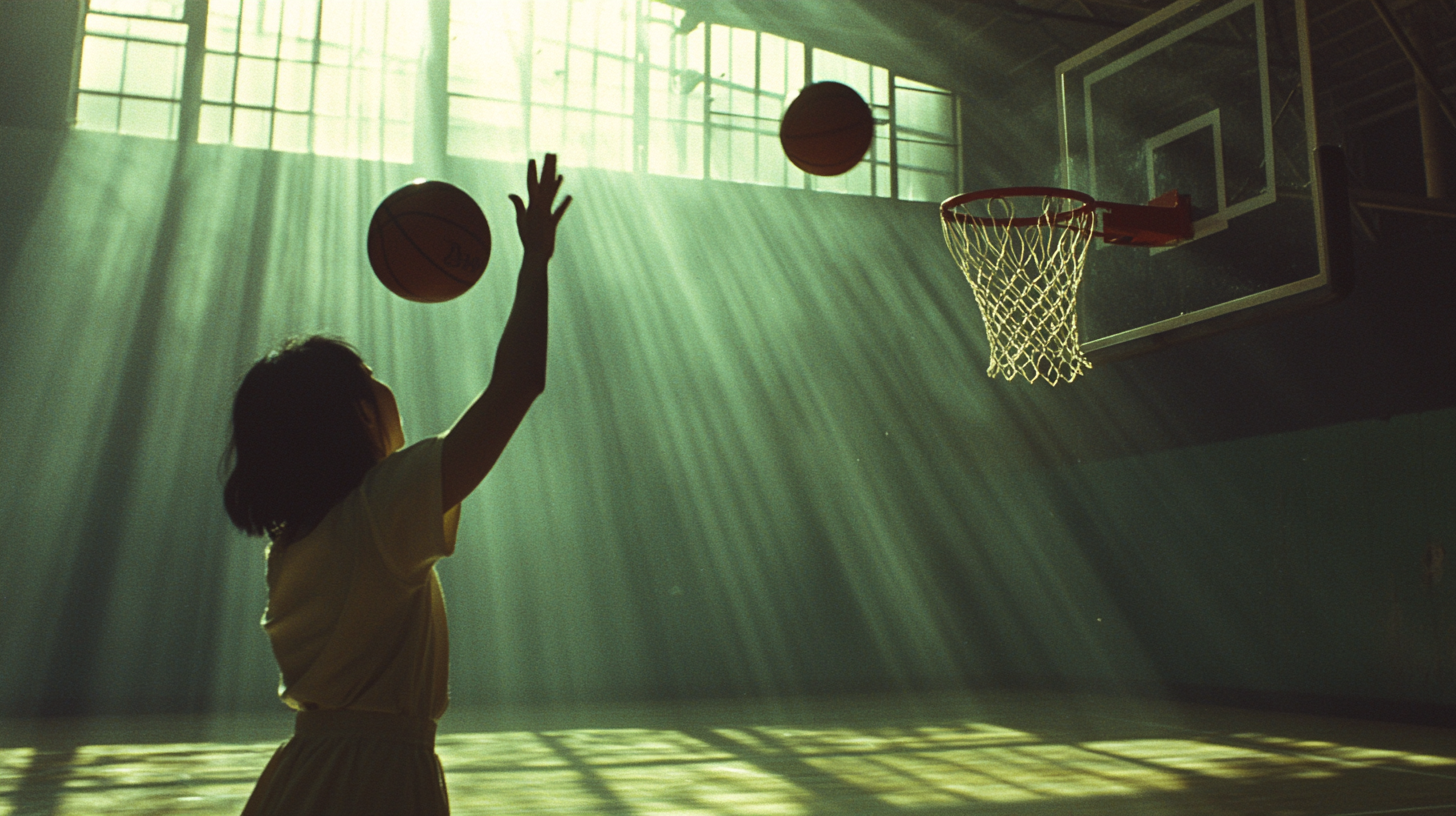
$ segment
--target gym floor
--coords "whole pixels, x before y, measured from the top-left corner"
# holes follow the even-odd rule
[[[1337,816],[1456,813],[1456,739],[1445,729],[1105,697],[1040,693],[975,694],[909,698],[865,697],[773,702],[665,704],[574,709],[450,711],[437,742],[456,814],[695,814],[702,816],[845,814],[1264,814]],[[283,712],[271,715],[18,720],[0,723],[0,814],[34,816],[70,814],[236,814],[274,747],[289,734],[289,717]]]

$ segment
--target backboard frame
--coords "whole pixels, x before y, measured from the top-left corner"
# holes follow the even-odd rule
[[[1164,191],[1155,189],[1154,150],[1196,134],[1212,145],[1211,191],[1217,205],[1195,219],[1193,239],[1171,248],[1134,249],[1096,245],[1092,248],[1089,271],[1127,261],[1106,253],[1139,252],[1154,254],[1171,252],[1227,230],[1238,219],[1258,219],[1257,211],[1275,204],[1297,207],[1300,200],[1312,206],[1313,251],[1307,274],[1211,305],[1203,305],[1138,325],[1083,337],[1082,350],[1095,365],[1339,299],[1348,290],[1350,279],[1348,200],[1342,152],[1336,147],[1319,147],[1306,0],[1180,0],[1056,66],[1062,186],[1085,191],[1100,200],[1106,198],[1097,177],[1099,130],[1093,119],[1093,89],[1096,84],[1166,48],[1202,34],[1205,40],[1219,23],[1252,14],[1254,25],[1263,142],[1256,158],[1264,175],[1262,191],[1230,204],[1224,187],[1225,123],[1219,106],[1158,132],[1138,135],[1126,141],[1141,139],[1150,198]],[[1297,90],[1301,99],[1308,184],[1304,189],[1281,187],[1275,177],[1275,124],[1288,113],[1271,94],[1268,34],[1265,30],[1269,12],[1287,13],[1292,9],[1297,41]],[[1082,298],[1078,310],[1098,307]],[[1158,260],[1165,269],[1178,256]],[[1286,83],[1292,67],[1281,63]],[[1249,221],[1236,225],[1247,232]],[[1256,142],[1245,135],[1245,147]]]

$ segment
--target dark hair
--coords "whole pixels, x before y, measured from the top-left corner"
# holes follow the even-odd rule
[[[224,505],[233,524],[251,536],[268,534],[276,539],[284,533],[305,533],[362,481],[365,474],[377,461],[377,446],[360,412],[360,403],[374,404],[371,376],[355,348],[341,340],[324,336],[289,339],[251,367],[238,388],[232,410],[232,436],[225,454],[233,467],[224,487]]]

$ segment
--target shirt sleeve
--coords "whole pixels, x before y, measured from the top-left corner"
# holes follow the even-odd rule
[[[389,569],[405,581],[421,580],[436,561],[453,553],[458,525],[459,507],[452,508],[448,513],[442,513],[440,454],[442,438],[430,437],[386,457],[367,473],[360,489],[372,539]]]

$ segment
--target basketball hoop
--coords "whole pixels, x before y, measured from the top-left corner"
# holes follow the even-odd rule
[[[1081,351],[1076,321],[1075,302],[1093,229],[1094,199],[1079,192],[1041,186],[989,190],[957,196],[940,205],[945,242],[970,285],[985,322],[990,351],[988,376],[1013,380],[1018,374],[1031,383],[1042,379],[1052,385],[1071,380],[1091,366]],[[1013,199],[1039,200],[1039,205],[1022,208],[1019,216]]]
[[[940,211],[945,242],[971,287],[986,325],[990,354],[987,375],[1012,380],[1018,375],[1030,382],[1044,381],[1052,385],[1071,380],[1092,366],[1081,350],[1075,302],[1092,237],[1099,236],[1107,243],[1129,246],[1165,246],[1192,236],[1189,199],[1173,191],[1144,206],[1099,202],[1079,191],[1047,187],[1019,187],[987,190],[955,196],[942,203]],[[1095,211],[1106,210],[1102,232],[1095,231]],[[1019,215],[1016,199],[1031,200],[1021,206]]]

